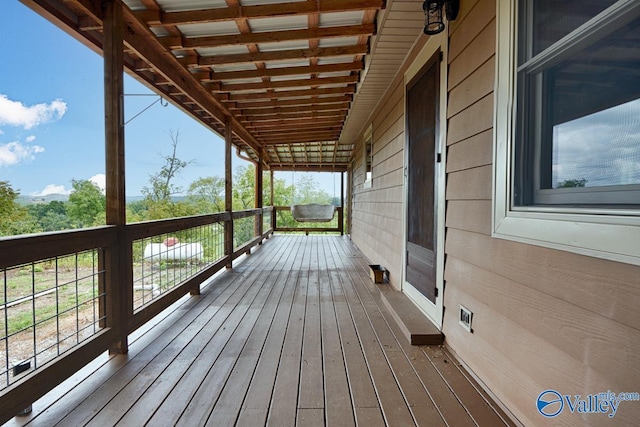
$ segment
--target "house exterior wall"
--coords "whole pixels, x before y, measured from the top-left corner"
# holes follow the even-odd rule
[[[369,122],[372,126],[373,150],[373,160],[372,165],[373,177],[371,187],[364,187],[366,167],[364,156],[364,142],[362,135],[356,144],[355,157],[355,167],[353,171],[354,184],[352,208],[352,223],[351,238],[369,259],[373,263],[382,265],[389,270],[389,278],[393,286],[399,289],[402,270],[403,233],[403,204],[404,128],[404,106],[405,102],[403,78],[396,78],[385,96],[385,100],[374,113]]]
[[[544,425],[550,423],[536,411],[536,399],[543,390],[553,389],[563,394],[584,396],[601,392],[638,392],[640,385],[640,267],[491,237],[494,100],[496,39],[496,0],[462,0],[460,15],[449,27],[448,116],[446,207],[446,250],[443,330],[446,343],[489,391],[524,425]],[[384,100],[372,116],[374,141],[373,187],[363,190],[362,140],[358,144],[354,174],[354,201],[352,239],[372,262],[383,264],[390,270],[393,285],[399,288],[402,273],[403,215],[404,82],[397,78]],[[601,425],[610,421],[605,415],[571,413],[567,408],[552,422],[564,425]],[[640,417],[640,402],[622,402],[613,420],[614,425],[634,425]],[[460,327],[457,319],[459,303],[473,311],[473,334]]]

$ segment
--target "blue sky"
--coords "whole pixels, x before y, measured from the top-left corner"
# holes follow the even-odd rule
[[[0,16],[0,27],[6,36],[0,38],[0,49],[5,60],[0,68],[0,180],[6,180],[23,195],[69,192],[71,179],[92,179],[99,183],[104,175],[103,72],[103,58],[93,52],[17,1],[12,0],[3,5],[3,12]],[[153,107],[126,125],[127,191],[128,196],[137,195],[148,180],[148,176],[159,169],[163,163],[161,156],[169,153],[171,146],[170,131],[180,131],[178,158],[194,161],[175,183],[185,187],[200,176],[224,175],[223,150],[224,144],[219,137],[171,105],[163,107],[157,102]],[[128,120],[158,98],[139,97],[127,96],[125,100],[125,116]],[[151,94],[147,88],[127,76],[125,82],[125,94]],[[234,166],[243,162],[235,159]]]
[[[0,181],[9,181],[14,189],[27,196],[70,192],[72,179],[91,179],[98,183],[104,183],[103,62],[101,57],[17,1],[11,0],[3,3],[0,26],[4,36],[0,38],[0,50],[4,59],[0,67]],[[224,175],[224,144],[221,138],[170,104],[164,107],[157,103],[125,126],[127,196],[136,196],[147,183],[149,175],[159,170],[163,163],[162,156],[170,153],[171,145],[170,132],[179,131],[178,158],[193,162],[174,183],[186,189],[190,183],[200,177]],[[147,96],[125,96],[125,118],[128,120],[159,98]],[[125,81],[125,95],[152,94],[148,89],[127,75]],[[329,174],[313,174],[330,195],[333,191],[333,177]],[[245,162],[234,157],[234,169]],[[290,174],[277,175],[290,183]]]

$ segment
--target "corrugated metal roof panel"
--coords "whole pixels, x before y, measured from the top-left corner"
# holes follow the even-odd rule
[[[207,36],[230,35],[240,34],[240,31],[234,21],[227,21],[223,22],[218,22],[214,24],[210,23],[184,24],[177,26],[184,36],[189,37]]]
[[[270,78],[271,81],[289,81],[300,80],[309,79],[311,75],[307,74],[306,75],[302,74],[302,75],[282,76],[275,76]]]
[[[243,6],[262,5],[285,3],[302,2],[308,0],[284,0],[286,1],[280,0],[240,0],[240,4]]]
[[[279,51],[293,49],[301,49],[308,48],[308,41],[304,40],[297,40],[295,41],[272,42],[266,43],[260,43],[258,46],[260,51],[262,52]]]
[[[155,27],[151,28],[151,30],[156,36],[157,37],[163,37],[168,36],[170,35],[168,31],[163,27]]]
[[[143,3],[139,0],[124,0],[124,3],[132,10],[142,10],[146,9],[146,8]]]
[[[318,60],[318,64],[321,65],[337,64],[346,63],[350,63],[354,60],[352,56],[345,56],[343,57],[331,57],[319,58]]]
[[[307,66],[311,65],[309,59],[299,59],[301,60],[296,60],[284,61],[269,63],[266,64],[266,68],[270,69],[285,68],[292,67]]]
[[[321,78],[338,77],[345,76],[349,76],[351,73],[348,71],[337,71],[339,72],[334,72],[320,73],[318,76]]]
[[[225,80],[221,81],[226,84],[227,83],[235,84],[252,83],[258,83],[262,82],[262,78],[247,78],[245,79],[241,79]]]
[[[165,12],[171,12],[203,9],[220,8],[227,7],[225,0],[178,0],[180,1],[172,0],[156,0],[156,2]]]
[[[227,45],[229,46],[224,46],[205,48],[200,48],[196,49],[196,52],[203,57],[214,56],[219,55],[242,54],[248,53],[249,51],[246,45]]]
[[[319,41],[319,47],[333,47],[358,45],[358,37],[340,37],[336,38],[323,39]]]
[[[307,15],[301,15],[299,16],[293,16],[279,17],[255,19],[249,19],[248,21],[252,32],[256,33],[277,31],[292,30],[304,29],[308,28]]]
[[[215,72],[227,72],[238,71],[257,70],[255,64],[251,63],[246,63],[242,64],[217,65],[211,66]]]
[[[319,27],[332,27],[341,26],[358,25],[362,24],[364,13],[363,11],[349,11],[347,12],[343,12],[321,13],[319,16]]]

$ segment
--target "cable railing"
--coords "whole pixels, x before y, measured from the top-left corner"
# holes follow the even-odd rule
[[[270,209],[265,209],[263,210],[262,221],[263,221],[262,226],[263,233],[267,232],[272,231],[273,209],[274,208],[268,208]]]
[[[179,284],[207,268],[224,257],[224,225],[221,221],[174,232],[169,232],[134,240],[132,244],[133,264],[133,306],[134,310],[152,302],[158,297],[174,288]]]
[[[272,215],[272,207],[114,226],[5,238],[0,239],[0,343],[0,423],[4,422],[105,351],[116,352],[126,351],[128,335],[186,294],[198,294],[202,283],[225,266],[231,266],[234,259],[249,251],[273,231],[265,218]],[[234,229],[232,242],[225,241],[226,229]]]
[[[259,233],[256,232],[256,218],[253,216],[248,216],[242,218],[234,219],[234,230],[233,247],[235,251],[242,247],[253,240]]]
[[[103,248],[96,248],[68,255],[49,258],[2,269],[2,289],[0,295],[0,377],[0,389],[6,388],[26,372],[37,369],[96,334],[103,327],[105,318],[104,309],[100,302],[104,300],[104,273],[100,261],[103,255]]]

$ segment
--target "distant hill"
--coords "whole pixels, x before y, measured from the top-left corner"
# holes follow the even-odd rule
[[[17,203],[21,205],[38,204],[47,204],[54,201],[59,201],[64,202],[68,201],[69,196],[64,194],[50,194],[43,196],[38,196],[20,195],[16,200]]]

